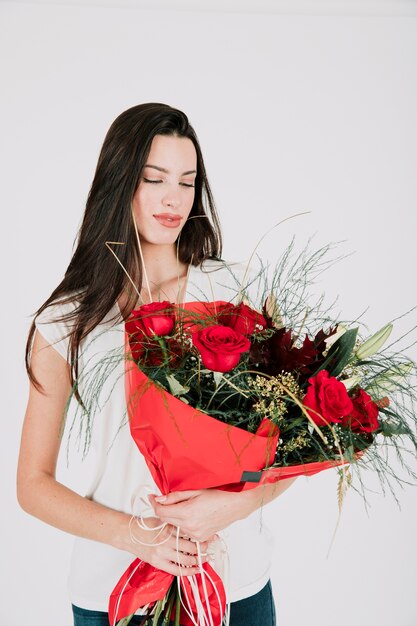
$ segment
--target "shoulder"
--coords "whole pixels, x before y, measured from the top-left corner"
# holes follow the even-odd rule
[[[83,291],[74,291],[54,300],[36,315],[34,321],[36,328],[48,343],[54,348],[66,359],[68,358],[70,340],[78,322],[80,312],[84,318],[86,304],[83,300]],[[80,343],[83,352],[91,347],[98,350],[103,349],[109,342],[109,331],[118,330],[119,332],[123,319],[116,301],[100,322],[96,325],[84,336]]]
[[[68,352],[69,338],[74,327],[77,309],[79,305],[79,293],[72,292],[53,301],[49,304],[36,315],[34,321],[36,328],[47,342],[62,356],[67,360]]]
[[[80,304],[80,297],[81,293],[75,291],[59,297],[54,300],[36,314],[34,322],[35,321],[36,326],[50,325],[71,326],[71,322],[74,318],[77,310]]]
[[[64,296],[58,297],[49,304],[36,316],[36,320],[42,323],[48,323],[73,313],[78,307],[80,303],[80,292],[71,292]]]

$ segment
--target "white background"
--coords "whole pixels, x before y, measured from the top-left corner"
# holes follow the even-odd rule
[[[322,278],[321,288],[331,297],[340,294],[339,309],[350,319],[367,310],[363,318],[373,330],[417,304],[416,269],[417,127],[417,7],[415,2],[212,2],[213,12],[205,11],[206,2],[168,2],[133,2],[43,3],[0,2],[1,85],[4,93],[1,112],[2,234],[2,411],[1,623],[10,626],[70,626],[71,620],[65,585],[71,538],[25,515],[15,503],[14,475],[27,389],[22,352],[31,314],[45,300],[65,270],[105,132],[116,115],[132,105],[148,101],[168,103],[185,111],[199,136],[223,226],[226,259],[244,259],[259,237],[281,218],[305,210],[312,213],[271,232],[259,251],[271,261],[296,232],[301,244],[315,232],[317,244],[346,239],[343,250],[356,253]],[[417,618],[416,488],[407,487],[400,494],[401,512],[391,498],[371,493],[369,514],[355,492],[349,493],[330,557],[325,557],[337,520],[336,475],[328,472],[311,479],[299,479],[292,489],[264,512],[276,538],[273,577],[279,626],[352,626],[416,626]],[[416,315],[397,325],[396,335],[416,321]]]

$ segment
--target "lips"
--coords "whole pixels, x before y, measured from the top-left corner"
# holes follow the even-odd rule
[[[153,217],[162,225],[168,228],[178,228],[181,222],[182,217],[177,214],[167,213],[162,213],[158,214],[154,214]]]

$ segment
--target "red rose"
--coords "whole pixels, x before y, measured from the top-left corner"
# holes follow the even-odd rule
[[[153,302],[149,304],[143,305],[138,309],[131,312],[131,316],[126,322],[126,330],[129,334],[142,333],[148,337],[155,335],[161,336],[168,335],[172,332],[175,322],[175,315],[171,303],[167,301],[161,302]]]
[[[241,354],[250,348],[250,341],[245,337],[231,328],[221,325],[217,325],[204,328],[192,334],[192,341],[199,351],[202,359],[203,365],[207,368],[213,371],[226,372],[231,370],[238,364]]]
[[[378,406],[372,399],[363,389],[359,389],[358,393],[352,398],[353,409],[349,415],[343,418],[342,423],[346,426],[350,427],[353,432],[363,432],[370,433],[375,431],[379,428],[378,415]]]
[[[266,319],[261,314],[242,302],[238,305],[228,304],[221,309],[218,317],[219,323],[223,324],[231,328],[237,332],[246,335],[251,334],[257,330],[265,329],[267,325]]]
[[[148,344],[147,339],[156,335],[161,336],[169,335],[173,330],[175,323],[175,315],[171,303],[167,301],[161,302],[153,302],[149,304],[143,305],[138,309],[131,312],[130,318],[125,322],[125,329],[129,336],[129,342],[133,357],[137,362],[146,350],[150,348],[144,344]]]
[[[306,407],[313,410],[308,412],[312,420],[319,426],[324,426],[330,423],[340,423],[344,417],[351,414],[353,408],[353,404],[347,393],[345,386],[334,377],[329,377],[327,370],[321,370],[315,377],[309,378],[309,386],[303,402]]]

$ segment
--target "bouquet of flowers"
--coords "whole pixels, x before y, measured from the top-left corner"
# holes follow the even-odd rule
[[[330,320],[319,315],[318,307],[298,325],[293,321],[304,307],[304,295],[294,302],[279,282],[283,266],[288,263],[288,253],[274,271],[272,281],[265,287],[265,271],[250,281],[264,284],[259,305],[248,300],[246,286],[239,285],[240,298],[233,304],[227,301],[191,302],[178,306],[166,301],[144,305],[134,311],[126,322],[125,365],[126,393],[131,433],[162,493],[177,490],[212,488],[237,490],[300,475],[310,475],[331,467],[338,467],[340,472],[339,495],[340,502],[351,479],[347,464],[373,466],[388,485],[395,475],[384,452],[384,443],[392,444],[402,459],[407,452],[406,439],[417,450],[414,383],[415,365],[400,349],[388,351],[387,342],[394,326],[391,322],[369,337],[362,337],[359,326]],[[198,577],[174,577],[136,559],[118,582],[110,599],[109,610],[112,625],[124,617],[124,625],[139,607],[147,606],[156,625],[161,616],[185,626],[193,624],[221,624],[225,608],[225,597],[222,581],[210,565],[204,564]]]

